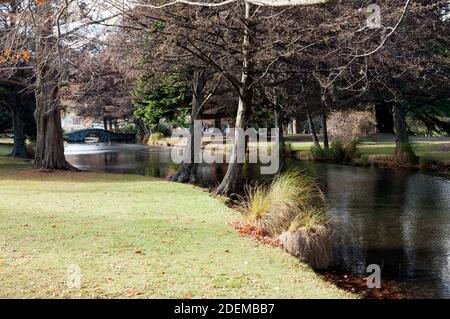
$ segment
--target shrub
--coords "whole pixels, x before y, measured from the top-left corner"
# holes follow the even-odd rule
[[[323,148],[319,147],[314,145],[315,146],[311,146],[310,151],[311,155],[313,160],[325,160],[329,158],[328,154],[327,154]]]
[[[136,134],[138,133],[138,129],[136,124],[132,123],[127,123],[124,127],[119,129],[118,131],[119,133],[132,134]]]
[[[346,152],[344,148],[344,146],[340,140],[336,139],[337,140],[333,140],[330,146],[330,150],[329,153],[330,153],[329,157],[335,162],[340,163],[345,161],[346,157]]]
[[[439,145],[439,150],[443,152],[450,152],[450,144],[443,144]]]
[[[365,154],[361,156],[361,163],[365,166],[367,166],[369,163],[369,155],[367,154]]]
[[[249,220],[266,233],[272,236],[279,234],[289,229],[289,228],[298,215],[303,215],[306,221],[309,214],[324,214],[326,205],[325,198],[323,193],[313,179],[309,176],[299,171],[295,171],[291,170],[276,177],[268,187],[258,186],[253,188],[247,189],[247,194],[246,209]]]
[[[152,133],[149,137],[148,141],[152,143],[152,142],[156,142],[162,140],[164,138],[164,134],[160,132],[154,132],[156,133]]]
[[[376,120],[374,114],[368,111],[340,111],[338,112],[332,112],[328,119],[328,133],[332,138],[341,140],[345,143],[350,141],[354,138],[358,138],[365,137],[376,132]]]
[[[436,163],[436,161],[430,158],[426,157],[420,157],[420,160],[419,161],[420,165],[426,167],[432,165]]]
[[[395,150],[394,160],[400,163],[409,164],[416,164],[418,161],[418,157],[416,156],[412,146],[410,142],[405,142],[400,144],[399,148]]]
[[[347,161],[351,161],[353,158],[360,157],[360,155],[357,149],[358,144],[360,144],[361,140],[360,138],[354,138],[349,142],[345,144],[344,148],[345,156],[345,160]]]
[[[354,139],[344,145],[339,139],[332,140],[332,142],[328,150],[323,149],[319,147],[313,146],[310,150],[313,160],[326,160],[338,163],[349,162],[354,158],[358,156],[357,146],[361,140],[357,139]]]
[[[288,155],[292,154],[293,150],[293,147],[291,142],[286,142],[288,143],[284,143],[284,153]]]
[[[161,133],[165,136],[171,136],[172,132],[172,131],[171,127],[163,123],[160,123],[156,126],[155,131]]]

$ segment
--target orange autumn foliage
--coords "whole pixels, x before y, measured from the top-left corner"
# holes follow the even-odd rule
[[[0,63],[4,63],[9,62],[14,63],[20,61],[27,63],[31,60],[31,56],[30,52],[26,49],[19,50],[15,52],[10,48],[5,48],[4,51],[3,55],[0,55]]]
[[[24,62],[29,62],[29,61],[31,57],[31,56],[27,49],[26,49],[22,51],[22,58]]]

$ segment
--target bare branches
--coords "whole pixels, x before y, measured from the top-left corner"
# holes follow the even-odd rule
[[[176,0],[161,5],[145,4],[132,2],[132,6],[133,5],[141,7],[146,7],[154,9],[162,9],[171,6],[179,4],[183,4],[193,6],[203,7],[207,7],[211,8],[225,6],[236,2],[239,0],[225,0],[221,2],[210,2],[212,3],[205,2],[201,2],[185,0]]]
[[[381,49],[382,49],[386,42],[397,30],[399,26],[403,20],[405,15],[407,11],[407,9],[411,2],[411,0],[406,0],[406,2],[402,12],[395,26],[390,28],[391,30],[383,39],[379,46],[373,50],[363,54],[358,54],[354,57],[357,58],[367,57],[374,54],[380,50]]]
[[[326,3],[330,0],[246,0],[243,2],[247,2],[257,6],[278,7],[301,6]],[[238,0],[226,0],[219,2],[206,2],[183,0],[176,0],[160,5],[132,3],[137,6],[146,7],[154,9],[160,9],[168,7],[174,5],[179,4],[183,4],[193,6],[207,7],[211,8],[224,6],[240,1]]]

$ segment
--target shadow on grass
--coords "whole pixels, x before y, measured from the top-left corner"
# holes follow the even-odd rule
[[[75,182],[86,183],[84,182],[124,183],[142,181],[164,181],[166,180],[150,177],[145,177],[137,175],[123,174],[103,173],[87,171],[74,172],[58,170],[42,170],[32,169],[31,160],[25,160],[4,156],[0,156],[0,180],[16,180],[39,181],[45,180],[48,181],[77,183]]]
[[[8,143],[9,144],[1,143],[0,144],[0,156],[6,156],[10,154],[13,148],[13,145]]]

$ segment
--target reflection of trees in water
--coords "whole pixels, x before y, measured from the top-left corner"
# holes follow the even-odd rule
[[[104,162],[105,166],[110,166],[116,162],[117,162],[118,158],[118,156],[114,156],[113,153],[107,152],[105,153],[104,154]]]
[[[405,270],[407,276],[416,277],[426,275],[429,279],[429,287],[423,288],[432,288],[442,293],[440,297],[446,296],[450,298],[450,280],[449,276],[450,268],[449,264],[450,252],[449,242],[450,226],[449,213],[450,201],[448,197],[449,191],[449,184],[430,176],[420,174],[410,175],[406,185],[404,185],[406,197],[401,218],[402,222],[402,234],[405,244],[404,250],[407,257]]]
[[[359,194],[361,187],[370,188],[372,185],[361,185],[360,181],[353,178],[353,172],[342,166],[334,166],[322,165],[317,167],[317,172],[321,178],[321,184],[328,197],[331,206],[330,213],[335,221],[336,232],[333,237],[334,247],[333,251],[334,263],[339,262],[339,268],[352,272],[361,273],[365,273],[365,262],[367,258],[365,252],[366,239],[364,235],[365,229],[365,220],[359,216],[354,214],[354,205],[359,208],[360,202],[367,202],[371,199],[366,197],[370,189],[367,190],[363,197]]]
[[[376,263],[383,267],[382,273],[385,278],[409,280],[408,287],[415,285],[434,289],[450,297],[450,291],[448,286],[449,256],[449,214],[450,202],[445,194],[449,192],[450,185],[429,176],[399,171],[394,171],[328,166],[324,166],[318,171],[325,181],[324,184],[330,200],[333,216],[337,217],[339,226],[335,239],[334,257],[338,268],[347,271],[354,271],[364,274],[366,265]],[[445,278],[441,269],[446,269]],[[447,198],[442,202],[441,198]]]

